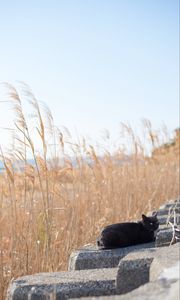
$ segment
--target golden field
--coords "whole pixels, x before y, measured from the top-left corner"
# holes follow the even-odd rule
[[[129,124],[121,124],[118,144],[113,152],[103,148],[100,155],[96,146],[91,145],[83,138],[79,138],[77,143],[67,130],[62,131],[54,126],[52,115],[48,109],[42,111],[39,104],[29,89],[25,87],[25,94],[33,111],[34,128],[35,134],[29,128],[28,120],[23,111],[22,100],[17,91],[13,86],[8,85],[8,96],[13,106],[15,127],[14,136],[14,144],[10,152],[6,152],[1,148],[0,158],[4,163],[5,169],[0,175],[0,299],[4,299],[8,284],[12,278],[16,278],[23,275],[39,272],[66,270],[69,255],[75,249],[87,243],[94,243],[102,227],[110,223],[141,218],[141,214],[158,208],[160,204],[169,199],[176,198],[179,194],[179,133],[178,129],[173,141],[169,141],[169,133],[164,127],[158,131],[153,129],[150,121],[144,120],[141,128],[142,134],[137,135]],[[16,160],[21,161],[23,168],[19,169],[13,167]],[[29,157],[34,161],[32,165],[29,161]],[[108,133],[106,138],[110,139]]]

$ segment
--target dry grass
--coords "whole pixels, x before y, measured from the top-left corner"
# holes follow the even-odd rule
[[[41,112],[39,105],[29,88],[24,87],[23,94],[33,109],[33,117],[30,124],[24,113],[20,96],[15,88],[8,85],[9,96],[12,102],[15,115],[15,126],[14,145],[10,153],[4,153],[1,148],[1,157],[5,165],[5,171],[0,176],[0,295],[3,300],[6,292],[7,286],[11,279],[20,276],[37,272],[66,270],[69,255],[73,250],[87,243],[94,243],[101,228],[108,223],[125,220],[130,220],[140,218],[142,212],[147,212],[156,208],[167,199],[177,197],[179,193],[179,156],[172,151],[166,155],[149,158],[145,155],[147,149],[154,149],[169,138],[163,129],[157,133],[153,130],[149,121],[143,121],[143,138],[136,136],[133,130],[129,125],[121,124],[122,135],[115,153],[111,154],[106,149],[101,157],[97,155],[97,150],[83,139],[75,143],[67,130],[62,132],[55,127],[50,112],[46,109],[45,118]],[[13,163],[18,159],[24,163],[24,169],[18,172],[14,170]],[[27,159],[29,155],[33,157],[34,165],[30,165]],[[38,151],[35,142],[37,137],[33,136],[35,130],[38,135]],[[34,132],[30,126],[34,121],[35,125]]]

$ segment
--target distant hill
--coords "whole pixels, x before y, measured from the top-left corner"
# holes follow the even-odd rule
[[[166,157],[164,156],[175,154],[178,158],[180,154],[180,128],[177,128],[175,131],[175,136],[173,140],[168,143],[164,144],[161,146],[155,149],[154,150],[152,153],[152,157],[155,158]]]

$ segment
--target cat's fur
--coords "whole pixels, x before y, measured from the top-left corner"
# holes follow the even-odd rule
[[[137,222],[130,222],[113,224],[108,226],[103,229],[97,241],[97,244],[100,249],[108,249],[124,247],[129,246],[150,242],[155,240],[157,229],[158,231],[159,223],[157,217],[157,213],[154,213],[152,216],[148,217],[143,214],[142,215],[142,220]]]

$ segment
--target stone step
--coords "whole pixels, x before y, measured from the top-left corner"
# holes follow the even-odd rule
[[[170,214],[174,215],[174,210],[176,213],[180,213],[180,208],[178,207],[177,207],[173,209],[161,209],[157,210],[157,216],[165,215],[169,215]],[[154,214],[156,211],[153,211]],[[149,214],[151,214],[150,212]]]
[[[117,267],[112,269],[87,270],[79,271],[64,272],[50,273],[41,273],[22,277],[13,281],[10,285],[8,291],[7,298],[6,300],[47,300],[54,299],[59,300],[63,300],[71,298],[87,296],[91,296],[112,295],[116,293],[115,283],[117,274]]]
[[[174,222],[174,215],[168,216],[170,215],[161,215],[159,216],[158,217],[159,223],[160,225],[165,224],[169,221],[172,222]],[[180,224],[180,215],[178,212],[176,215],[176,221],[179,226]]]
[[[179,299],[180,291],[180,280],[169,282],[158,280],[160,281],[146,283],[146,284],[126,294],[122,295],[102,296],[95,298],[97,297],[82,297],[81,300],[163,300],[177,300]],[[76,300],[78,299],[73,299]]]
[[[170,224],[160,224],[158,230],[158,231],[163,230],[169,229],[172,228]]]
[[[174,201],[172,200],[167,203],[164,204],[159,207],[159,209],[167,209],[177,207],[175,208],[180,208],[180,199],[178,199]]]
[[[155,248],[151,248],[153,249],[145,249],[138,252],[134,252],[129,254],[120,261],[118,268],[118,272],[116,282],[117,294],[124,294],[131,291],[148,282],[149,282],[149,273],[151,264],[156,254],[157,249]]]
[[[22,277],[13,281],[10,285],[8,291],[7,300],[45,300],[50,299],[62,300],[81,297],[122,294],[127,293],[135,289],[151,280],[156,280],[165,268],[167,268],[173,263],[177,263],[179,256],[179,244],[172,245],[174,246],[163,248],[154,248],[137,250],[128,254],[120,262],[117,268],[96,269],[76,271],[51,273],[43,273]]]
[[[166,269],[171,267],[177,263],[177,262],[180,263],[180,243],[177,243],[168,247],[159,248],[157,249],[155,257],[151,265],[150,270],[150,281],[154,281],[158,279],[161,273]]]
[[[115,249],[102,250],[98,250],[97,247],[93,246],[88,249],[88,248],[83,249],[83,248],[79,250],[74,252],[70,255],[69,262],[68,270],[70,271],[75,270],[94,269],[105,268],[113,268],[118,266],[120,260],[128,254],[133,251],[150,248],[155,247],[155,242],[150,243],[142,244],[141,244],[134,246],[127,247]]]
[[[50,296],[57,300],[62,300],[86,296],[96,296],[122,294],[125,291],[129,291],[148,281],[147,271],[157,249],[153,248],[154,249],[142,249],[133,253],[128,254],[117,268],[96,269],[64,272],[50,273],[41,273],[22,277],[13,281],[9,287],[7,300],[40,300],[51,299]],[[126,274],[130,271],[130,274],[135,274],[140,267],[139,276],[129,276],[129,279]]]
[[[92,297],[85,298],[81,298],[81,300],[135,300],[139,299],[144,300],[174,300],[179,299],[180,287],[180,275],[179,252],[179,243],[169,247],[164,248],[156,249],[152,263],[150,263],[150,269],[147,261],[147,268],[145,268],[145,275],[147,279],[149,268],[149,276],[150,282],[147,283],[125,294],[121,295],[104,296],[91,298]],[[139,276],[141,268],[138,268],[136,273],[133,278],[132,271],[135,269],[131,270],[131,259],[133,258],[133,254],[129,254],[129,259],[125,258],[120,262],[121,266],[124,259],[125,263],[125,268],[127,273],[124,278],[124,283],[127,281],[129,285],[128,270],[129,268],[129,275],[131,279],[129,284],[132,284],[134,279],[136,283],[140,280],[135,277]],[[122,281],[121,286],[123,283],[123,275],[120,277]],[[132,264],[135,264],[135,260],[133,260]],[[141,257],[143,260],[143,256],[141,252]],[[151,255],[149,255],[149,259],[151,260]],[[119,275],[120,268],[118,272]]]
[[[155,244],[156,247],[160,247],[169,246],[172,240],[173,236],[173,232],[172,228],[164,228],[164,229],[159,231],[157,234]]]

